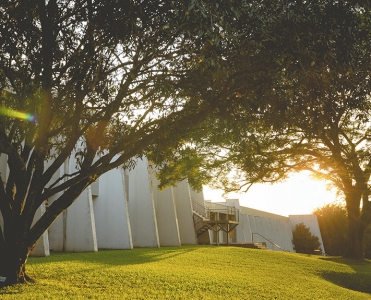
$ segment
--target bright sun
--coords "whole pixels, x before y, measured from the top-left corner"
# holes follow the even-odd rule
[[[257,184],[251,187],[249,191],[241,194],[235,193],[229,194],[227,198],[236,198],[240,199],[240,204],[244,206],[273,213],[286,216],[294,214],[311,214],[315,208],[324,206],[326,204],[340,200],[336,196],[335,191],[327,190],[325,182],[310,178],[309,173],[303,171],[290,177],[286,182],[274,184]],[[219,201],[223,201],[222,192],[205,187],[204,190],[204,196],[206,200]]]

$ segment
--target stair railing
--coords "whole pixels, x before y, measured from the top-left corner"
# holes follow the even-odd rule
[[[197,201],[196,199],[192,198],[191,199],[193,211],[195,211],[199,214],[203,216],[204,218],[209,219],[209,211],[208,207],[204,204],[204,202]]]
[[[264,239],[272,244],[272,249],[273,247],[274,246],[275,246],[279,249],[286,252],[287,251],[275,243],[271,240],[265,237],[259,233],[252,233],[252,241],[253,243],[254,235],[258,235]]]
[[[208,209],[209,211],[210,212],[206,214],[209,215],[210,215],[210,219],[219,219],[219,215],[223,214],[223,220],[235,221],[239,222],[239,210],[234,207],[226,206],[226,207],[221,209],[219,208],[212,208]]]
[[[199,215],[194,213],[193,216],[194,223],[196,232],[201,228],[202,228],[204,224],[202,216]]]

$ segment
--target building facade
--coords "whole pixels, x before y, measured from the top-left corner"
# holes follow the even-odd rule
[[[144,158],[138,160],[135,168],[131,171],[118,168],[110,171],[103,175],[83,192],[75,202],[64,212],[58,218],[42,236],[36,245],[32,254],[36,256],[48,256],[51,251],[82,252],[103,249],[131,249],[135,247],[150,247],[173,246],[204,244],[258,243],[264,242],[269,249],[294,252],[292,241],[292,231],[296,224],[303,222],[323,244],[316,217],[312,215],[302,215],[285,217],[241,206],[238,199],[229,199],[225,202],[219,203],[204,200],[203,193],[192,190],[186,180],[179,183],[175,186],[159,191],[154,167]],[[77,162],[72,158],[54,175],[55,180],[65,173],[73,171]],[[35,216],[35,221],[44,213],[46,206],[52,203],[58,195],[41,206]],[[0,170],[6,173],[5,162],[0,156]],[[2,219],[0,214],[0,225]]]

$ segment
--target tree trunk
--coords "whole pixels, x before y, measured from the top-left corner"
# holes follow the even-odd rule
[[[28,281],[33,281],[28,275],[27,277],[25,265],[31,250],[25,247],[14,244],[12,245],[5,245],[5,249],[2,249],[1,253],[0,264],[0,287],[11,285],[18,283],[24,283]]]
[[[364,233],[364,229],[360,227],[360,221],[359,219],[357,220],[349,220],[349,242],[348,249],[345,255],[345,257],[355,259],[363,259],[364,257],[363,242]]]
[[[349,242],[347,251],[345,257],[353,259],[364,259],[363,241],[364,233],[365,229],[361,222],[360,215],[360,206],[361,194],[355,193],[350,193],[346,195],[347,210],[348,214],[349,230]]]

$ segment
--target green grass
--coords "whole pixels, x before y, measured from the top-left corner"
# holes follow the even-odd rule
[[[299,254],[228,247],[202,246],[188,246],[188,247],[102,251],[95,253],[54,253],[48,258],[30,258],[28,264],[28,272],[37,282],[33,284],[18,285],[0,290],[0,299],[353,299],[371,299],[371,262],[367,261],[358,263],[340,258],[324,258]]]

